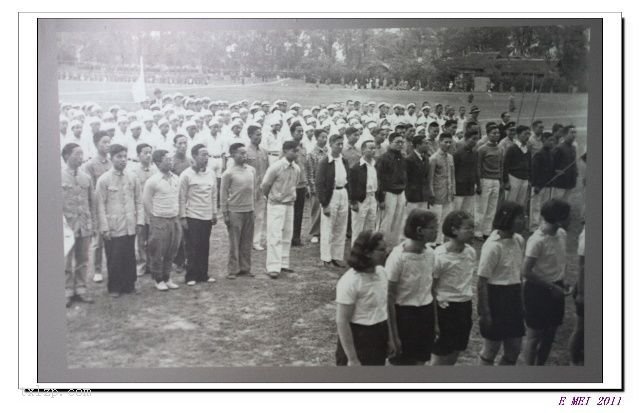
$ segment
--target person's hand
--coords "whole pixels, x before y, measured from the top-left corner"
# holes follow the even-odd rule
[[[379,202],[378,204],[378,208],[381,210],[384,210],[385,209],[385,205],[384,202]]]
[[[437,301],[438,307],[444,309],[445,309],[449,307],[449,303],[445,301]]]
[[[188,226],[187,219],[185,218],[181,218],[180,221],[181,225],[183,229],[184,230],[188,230]]]
[[[136,236],[140,236],[143,230],[144,226],[142,225],[136,225]]]
[[[353,203],[351,203],[351,208],[353,212],[358,212],[359,210],[358,204],[355,202]]]
[[[533,190],[534,194],[536,194],[536,195],[540,193],[541,192],[541,188],[537,187],[534,187]]]
[[[102,235],[103,239],[107,240],[111,240],[110,231],[106,230],[107,231],[102,231]]]
[[[348,366],[361,366],[361,364],[359,360],[357,359],[353,359],[355,360],[348,360]]]
[[[477,186],[476,189],[476,191],[475,191],[477,195],[481,195],[482,193],[482,188],[479,186]]]
[[[212,218],[212,225],[216,225],[217,223],[217,218],[218,217],[214,216]]]
[[[390,337],[388,341],[388,357],[391,358],[400,356],[402,353],[402,345],[400,339],[397,337]]]
[[[330,217],[330,210],[327,208],[323,208],[323,213],[326,217]]]
[[[229,227],[231,223],[230,220],[230,213],[228,212],[224,212],[223,215],[224,222],[227,227]]]
[[[505,191],[509,191],[510,189],[511,188],[509,183],[504,183],[503,188]]]
[[[491,315],[489,314],[485,314],[480,316],[479,317],[479,324],[482,330],[490,330],[492,326],[493,321]]]

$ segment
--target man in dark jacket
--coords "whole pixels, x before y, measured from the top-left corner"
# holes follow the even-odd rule
[[[404,143],[404,139],[402,135],[398,133],[393,133],[389,135],[389,146],[387,151],[381,156],[376,165],[379,183],[379,188],[383,202],[379,207],[383,210],[379,230],[385,234],[387,246],[394,247],[399,241],[404,225],[404,212],[406,204],[405,191],[407,183],[407,167],[406,160],[402,154]]]
[[[344,140],[340,135],[331,135],[330,140],[330,153],[319,162],[316,177],[316,192],[322,209],[321,224],[320,255],[325,266],[332,266],[340,268],[346,267],[342,262],[344,255],[344,246],[346,237],[349,202],[348,188],[349,176],[348,162],[342,156]]]
[[[575,126],[569,125],[564,128],[563,133],[564,140],[556,146],[553,151],[554,169],[556,173],[556,177],[553,184],[552,198],[558,198],[567,201],[570,195],[572,189],[576,188],[577,180],[577,165],[576,150],[573,144],[576,138],[576,131]]]
[[[406,157],[407,179],[407,184],[405,194],[407,204],[405,210],[405,217],[415,208],[429,209],[430,205],[434,200],[429,183],[429,160],[427,154],[429,150],[429,146],[426,136],[422,135],[413,136],[413,144],[414,150]]]
[[[531,190],[530,209],[529,228],[532,233],[539,227],[541,207],[543,203],[551,199],[553,182],[555,174],[554,168],[553,151],[557,142],[555,135],[549,132],[544,132],[542,138],[543,145],[542,149],[535,153],[532,157],[530,179]]]
[[[361,151],[363,155],[357,163],[351,167],[349,180],[349,192],[352,215],[352,245],[358,235],[363,231],[375,229],[377,215],[379,196],[377,171],[376,173],[374,156],[376,148],[374,140],[366,140],[361,145]]]

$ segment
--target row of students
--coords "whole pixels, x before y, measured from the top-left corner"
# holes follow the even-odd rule
[[[385,365],[387,361],[393,365],[422,365],[430,361],[432,365],[453,365],[467,347],[472,327],[472,286],[476,269],[476,252],[468,243],[473,237],[473,218],[464,211],[454,211],[448,214],[440,226],[434,213],[416,208],[409,214],[404,227],[405,240],[386,254],[387,246],[382,233],[364,230],[355,240],[349,261],[351,267],[340,279],[336,288],[338,342],[336,356],[337,365]],[[484,340],[479,356],[479,365],[492,365],[503,346],[500,365],[515,365],[521,352],[523,338],[526,334],[523,358],[527,365],[543,365],[547,361],[557,329],[563,322],[565,296],[568,290],[564,283],[566,264],[566,233],[563,228],[569,217],[569,204],[553,198],[542,206],[542,223],[526,243],[520,232],[524,230],[525,221],[523,205],[505,200],[498,209],[493,221],[493,231],[482,248],[477,269],[478,280],[477,299],[480,333]],[[439,225],[450,240],[433,250],[426,245],[435,240]],[[571,346],[581,350],[579,331]],[[578,289],[582,295],[584,281],[580,281]]]

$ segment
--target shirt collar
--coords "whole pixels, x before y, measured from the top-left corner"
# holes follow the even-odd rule
[[[342,160],[342,156],[341,154],[334,158],[332,155],[332,154],[329,153],[328,156],[328,162],[331,163],[337,160]]]
[[[514,139],[514,141],[513,141],[522,151],[522,152],[526,154],[528,150],[527,146],[522,144],[518,139]]]
[[[422,154],[421,154],[416,150],[414,148],[414,153],[417,155],[420,160],[423,160],[423,158]]]
[[[374,167],[375,165],[375,159],[372,159],[371,164],[370,164],[366,161],[364,156],[363,155],[360,159],[359,165],[361,166],[364,165],[368,165]]]
[[[115,168],[113,168],[113,173],[114,175],[123,176],[124,174],[124,170],[122,171],[120,171]]]

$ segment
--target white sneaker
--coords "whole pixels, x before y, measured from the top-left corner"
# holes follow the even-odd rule
[[[177,289],[180,287],[176,284],[171,280],[171,279],[166,282],[166,286],[170,289]]]
[[[264,246],[263,248],[262,246],[258,244],[254,244],[253,247],[254,250],[258,251],[262,251],[264,250]]]
[[[315,236],[313,237],[312,237],[310,242],[313,244],[315,244],[319,243],[319,238]]]
[[[212,277],[211,277],[207,279],[207,282],[210,283],[215,283],[216,281],[216,279]]]
[[[162,282],[156,283],[156,288],[161,291],[167,291],[168,289],[168,287],[164,281],[160,281]]]
[[[94,275],[93,280],[94,282],[99,283],[103,281],[103,277],[101,273],[96,272]]]
[[[192,281],[188,281],[186,284],[189,286],[193,286],[197,283],[195,281],[191,280]]]

